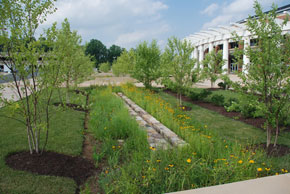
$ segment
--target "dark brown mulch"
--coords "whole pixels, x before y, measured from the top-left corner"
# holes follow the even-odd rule
[[[268,148],[267,149],[266,143],[262,143],[262,144],[255,145],[251,148],[254,150],[257,148],[261,148],[261,149],[265,150],[268,156],[276,157],[280,157],[290,153],[290,148],[288,146],[282,145],[277,144],[275,148],[274,145],[275,144],[270,144]]]
[[[23,151],[6,156],[6,164],[11,168],[18,170],[26,171],[31,172],[36,174],[45,175],[57,176],[66,177],[74,179],[77,185],[81,185],[85,182],[87,178],[95,174],[96,169],[93,163],[81,157],[75,156],[71,156],[53,152],[47,151],[40,155],[36,154],[31,154],[27,151]]]
[[[70,103],[66,103],[66,105],[65,105],[62,103],[56,102],[58,103],[54,103],[53,105],[58,106],[62,106],[62,107],[66,106],[73,109],[77,111],[86,112],[88,112],[88,110],[83,108],[79,105]]]
[[[237,112],[227,112],[224,107],[214,105],[214,104],[208,102],[198,101],[194,101],[188,97],[182,95],[182,100],[202,107],[219,113],[223,115],[243,122],[258,128],[260,128],[262,129],[263,124],[264,126],[265,119],[263,118],[246,118],[241,115],[241,113]],[[176,97],[176,93],[175,93],[170,90],[164,90],[164,92],[165,92],[175,97]]]

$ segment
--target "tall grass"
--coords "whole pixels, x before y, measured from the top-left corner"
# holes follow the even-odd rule
[[[263,152],[258,150],[255,152],[248,150],[236,142],[231,142],[223,140],[214,132],[208,129],[206,125],[202,124],[186,115],[182,110],[173,107],[162,99],[159,95],[147,90],[136,88],[130,85],[126,85],[121,87],[125,94],[188,142],[188,146],[181,148],[176,148],[168,150],[150,150],[149,146],[146,139],[146,134],[138,126],[135,120],[131,118],[121,99],[113,95],[111,89],[93,91],[95,103],[91,115],[90,127],[96,138],[103,142],[102,147],[102,153],[96,156],[96,163],[102,158],[108,159],[109,167],[104,170],[100,182],[103,188],[106,193],[160,193],[177,191],[244,180],[269,175],[276,173],[267,161]],[[120,139],[124,140],[123,144],[118,143]]]

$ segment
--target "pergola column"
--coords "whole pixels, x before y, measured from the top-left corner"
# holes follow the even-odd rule
[[[196,61],[195,65],[197,66],[198,62],[198,47],[194,47],[193,56],[194,59],[196,59]],[[195,68],[196,68],[196,67],[195,66]]]
[[[202,68],[201,64],[204,58],[204,47],[205,46],[201,45],[199,47],[199,56],[200,68]]]
[[[245,68],[249,65],[250,61],[250,58],[249,60],[248,56],[245,55],[246,51],[246,50],[250,45],[250,37],[245,37],[244,40],[244,48],[243,63],[243,70],[242,68],[243,73],[247,73],[247,69]]]
[[[228,68],[229,64],[228,66],[229,53],[229,49],[228,47],[229,43],[227,39],[223,41],[223,59],[225,62],[224,67],[223,65],[223,70],[227,72],[225,73],[228,73]]]
[[[210,42],[209,45],[209,53],[213,51],[213,42]]]

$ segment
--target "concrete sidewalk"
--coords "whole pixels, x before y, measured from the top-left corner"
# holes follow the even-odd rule
[[[290,173],[286,174],[261,178],[244,181],[227,184],[215,186],[208,187],[197,189],[170,193],[173,194],[290,194]]]

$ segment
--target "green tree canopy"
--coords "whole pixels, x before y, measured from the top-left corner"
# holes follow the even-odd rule
[[[267,139],[267,148],[271,144],[272,127],[276,128],[276,137],[273,145],[276,146],[279,130],[279,121],[282,116],[283,109],[290,100],[290,67],[289,69],[290,60],[289,56],[290,50],[290,42],[289,37],[283,35],[282,30],[287,21],[285,20],[283,24],[280,24],[276,22],[277,13],[276,12],[277,8],[273,5],[271,11],[267,13],[263,13],[262,9],[259,3],[255,1],[254,6],[257,17],[247,19],[247,28],[251,33],[253,37],[257,39],[257,44],[255,48],[247,47],[245,54],[250,58],[250,63],[244,65],[244,67],[248,73],[241,74],[243,90],[253,97],[257,96],[257,94],[261,95],[261,99],[256,102],[262,107],[266,119]]]
[[[160,70],[159,72],[160,64],[160,60],[161,52],[157,44],[157,40],[153,40],[150,45],[145,41],[137,46],[135,54],[136,58],[135,65],[132,75],[136,79],[144,84],[146,88],[151,88],[152,81],[157,80],[160,76]]]
[[[168,44],[162,57],[162,72],[163,76],[162,77],[165,82],[171,79],[170,77],[172,76],[174,80],[173,80],[177,85],[178,90],[177,91],[180,96],[179,106],[182,104],[181,99],[181,93],[183,88],[188,87],[192,85],[193,81],[198,81],[197,77],[198,73],[198,68],[196,68],[196,60],[191,57],[193,50],[194,52],[194,47],[188,41],[184,40],[180,40],[175,37],[171,37],[173,38],[168,39]]]
[[[91,39],[89,43],[87,44],[85,52],[87,56],[88,55],[92,56],[95,61],[96,67],[98,67],[100,63],[103,63],[108,61],[108,51],[105,45],[99,40],[95,39]]]
[[[206,78],[210,79],[211,83],[211,87],[213,87],[214,84],[219,77],[222,72],[223,72],[222,67],[223,66],[225,62],[223,59],[222,49],[216,53],[214,50],[206,55],[205,58],[202,63],[203,63],[204,68],[203,69],[204,78]]]
[[[117,59],[121,54],[123,50],[122,48],[116,45],[112,45],[108,50],[108,61],[111,65],[113,62],[113,61]]]
[[[116,76],[125,75],[130,75],[132,74],[135,67],[135,53],[134,49],[130,49],[130,51],[129,52],[125,50],[122,53],[117,59],[117,60],[113,62],[112,68],[113,72]]]

